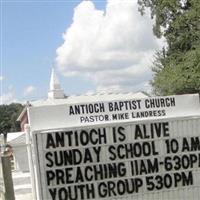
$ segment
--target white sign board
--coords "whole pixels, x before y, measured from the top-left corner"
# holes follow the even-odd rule
[[[188,199],[200,199],[200,118],[195,119],[181,120],[154,121],[146,123],[122,123],[117,125],[113,125],[89,128],[70,128],[56,131],[34,132],[34,140],[37,148],[39,164],[38,168],[41,187],[40,198],[44,200],[69,200],[92,199],[112,199],[116,198],[129,199],[135,199],[142,194],[144,199],[153,194],[153,199],[159,199],[162,191],[162,199],[171,199],[169,194],[173,192],[172,199],[182,199],[188,195],[194,194]],[[177,192],[181,191],[181,195]]]
[[[160,97],[137,99],[131,99],[89,102],[82,102],[74,104],[68,103],[62,105],[31,107],[28,110],[30,123],[34,144],[34,151],[37,164],[36,167],[39,189],[38,200],[47,200],[114,199],[119,198],[125,200],[138,199],[180,199],[200,199],[200,107],[198,95],[181,95],[177,96]]]
[[[60,128],[75,127],[115,123],[124,122],[128,122],[150,120],[181,117],[196,116],[200,115],[199,95],[179,95],[181,96],[176,96],[156,97],[152,98],[132,99],[128,99],[124,98],[124,100],[116,101],[88,102],[83,102],[75,104],[68,104],[48,106],[32,107],[28,108],[30,125],[32,131],[41,130]]]

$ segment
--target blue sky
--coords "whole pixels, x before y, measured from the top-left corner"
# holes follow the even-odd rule
[[[124,79],[118,78],[118,82],[111,82],[110,79],[116,79],[111,75],[113,74],[117,77],[122,77],[123,73],[119,76],[119,72],[116,69],[118,65],[122,67],[127,63],[136,62],[133,60],[124,58],[122,53],[127,51],[126,55],[134,51],[128,52],[129,46],[124,41],[129,41],[129,35],[124,31],[120,31],[126,29],[124,21],[117,20],[118,12],[120,12],[123,19],[124,11],[133,5],[122,8],[111,5],[105,0],[91,1],[87,2],[72,0],[74,1],[15,1],[3,0],[1,3],[1,50],[1,84],[2,90],[0,95],[3,102],[15,100],[23,101],[41,98],[45,98],[47,94],[50,75],[52,65],[55,65],[58,76],[66,94],[78,94],[93,90],[117,87],[123,85],[123,87],[135,83],[125,82],[128,73],[124,73]],[[123,56],[121,57],[126,61],[121,63],[121,59],[115,64],[116,57],[116,53]],[[119,46],[112,46],[117,40],[122,41],[123,45],[119,42]],[[113,31],[118,31],[123,37],[115,38],[116,32]],[[147,44],[147,49],[153,47],[159,47],[154,44]],[[140,79],[149,79],[150,75],[148,74],[144,77],[140,77]],[[138,16],[129,16],[128,23],[133,18]],[[77,48],[77,42],[73,41],[80,41],[80,47]],[[140,49],[133,41],[133,46]],[[56,51],[60,46],[61,52]],[[96,41],[103,45],[96,45]],[[112,48],[112,53],[107,51]],[[66,38],[61,37],[65,33]],[[90,38],[97,38],[94,40],[90,40]],[[64,59],[64,64],[60,61]],[[131,26],[127,23],[127,27]],[[139,25],[137,29],[141,29]],[[122,27],[119,32],[119,27]],[[135,30],[130,30],[131,33]],[[123,23],[123,26],[119,23]]]

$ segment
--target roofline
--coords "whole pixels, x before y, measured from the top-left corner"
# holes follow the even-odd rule
[[[16,121],[21,121],[22,117],[23,117],[27,110],[27,106],[25,106],[22,111],[18,117]]]
[[[22,118],[27,111],[27,109],[30,105],[31,107],[31,105],[28,101],[25,107],[24,107],[22,111],[18,117],[16,121],[21,121]]]

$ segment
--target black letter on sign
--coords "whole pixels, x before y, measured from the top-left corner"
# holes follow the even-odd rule
[[[50,195],[51,193],[52,200],[56,200],[56,190],[58,189],[53,188],[55,189],[49,189]]]
[[[123,127],[118,127],[118,132],[120,136],[119,137],[119,141],[123,142],[124,140],[125,142],[126,136],[124,132],[125,128]]]
[[[72,115],[74,115],[75,114],[72,106],[70,106],[69,110],[69,114]]]
[[[54,142],[54,140],[51,133],[48,133],[47,136],[47,140],[46,147],[47,149],[51,147],[53,148],[57,147],[56,146]]]
[[[55,177],[55,173],[51,170],[50,170],[46,172],[47,181],[47,185],[50,185],[50,183]]]
[[[135,139],[139,139],[137,138],[142,139],[143,139],[143,134],[141,129],[139,125],[136,125],[135,128]]]
[[[48,167],[52,167],[53,165],[53,161],[51,159],[52,155],[53,156],[52,152],[47,152],[45,156],[46,160],[47,160],[50,162],[45,165]]]

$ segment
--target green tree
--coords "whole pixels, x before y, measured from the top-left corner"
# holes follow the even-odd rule
[[[0,105],[0,134],[7,134],[9,132],[13,132],[20,131],[20,127],[18,122],[16,122],[17,118],[22,110],[23,108],[24,107],[20,104],[16,103],[13,103],[9,105]]]
[[[157,53],[153,67],[154,77],[151,83],[153,87],[156,94],[167,95],[173,94],[194,93],[200,93],[200,13],[200,4],[199,0],[138,0],[139,7],[139,11],[144,14],[146,8],[150,8],[151,16],[154,20],[153,33],[159,38],[163,36],[166,40],[167,46]]]

